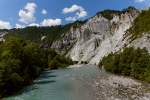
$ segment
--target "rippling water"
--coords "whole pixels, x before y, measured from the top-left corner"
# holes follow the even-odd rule
[[[3,99],[6,100],[95,100],[95,94],[92,85],[93,80],[96,78],[99,73],[99,71],[97,67],[92,65],[82,65],[82,67],[80,67],[74,68],[76,67],[70,68],[57,70],[47,71],[43,72],[43,73],[39,78],[35,80],[33,85],[27,87],[21,91],[21,92],[14,96]]]

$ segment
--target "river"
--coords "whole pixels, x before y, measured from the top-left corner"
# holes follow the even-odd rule
[[[99,69],[95,66],[89,65],[78,65],[79,67],[63,69],[49,71],[49,70],[43,72],[39,78],[35,80],[33,85],[27,87],[18,93],[17,95],[6,98],[3,100],[95,100],[95,95],[92,85],[93,80],[96,78],[99,73]]]
[[[93,65],[74,65],[70,67],[65,69],[53,70],[47,70],[42,73],[40,77],[35,80],[31,86],[26,87],[16,95],[5,98],[2,100],[150,100],[150,91],[146,90],[150,89],[150,85],[148,84],[144,85],[141,83],[132,79],[119,76],[112,75],[102,71],[100,69]]]

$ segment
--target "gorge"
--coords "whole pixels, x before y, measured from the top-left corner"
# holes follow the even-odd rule
[[[146,70],[140,66],[139,70],[143,73],[147,70],[147,83],[143,81],[139,81],[132,79],[128,77],[124,77],[119,74],[118,76],[113,75],[105,71],[105,64],[100,62],[106,57],[114,53],[118,54],[126,49],[130,47],[142,50],[143,48],[147,50],[145,55],[149,55],[150,51],[150,21],[147,16],[150,16],[150,9],[143,10],[139,10],[133,7],[129,7],[120,11],[114,10],[105,10],[98,13],[94,16],[84,21],[78,21],[66,25],[47,27],[28,27],[21,29],[2,30],[1,39],[4,43],[6,38],[13,36],[21,37],[21,38],[35,42],[40,45],[39,47],[45,50],[49,48],[55,50],[59,55],[63,55],[63,57],[60,56],[54,59],[61,62],[59,63],[54,61],[53,63],[48,63],[48,66],[64,66],[68,68],[64,69],[52,70],[47,70],[42,73],[40,77],[35,80],[31,86],[26,87],[16,95],[9,97],[4,98],[4,100],[39,100],[43,99],[48,100],[51,98],[53,100],[116,100],[150,100],[150,86],[149,82],[150,74],[150,65],[147,66]],[[76,65],[68,67],[62,60],[64,56],[71,59]],[[150,60],[149,56],[143,56],[146,58],[147,64],[149,64]],[[123,71],[123,75],[130,76],[124,72]],[[50,67],[50,69],[55,69],[55,67]],[[110,58],[115,60],[115,57]],[[128,65],[128,62],[123,63]],[[138,56],[139,59],[142,56]],[[65,60],[66,63],[69,60]],[[141,55],[144,53],[142,51]],[[99,68],[95,66],[101,67]],[[129,53],[126,54],[129,55]]]

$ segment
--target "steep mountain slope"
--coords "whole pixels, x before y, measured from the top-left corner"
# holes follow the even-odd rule
[[[134,21],[133,25],[132,26],[127,32],[126,37],[127,35],[126,42],[129,44],[129,46],[133,46],[137,48],[137,47],[144,48],[146,48],[150,53],[150,18],[149,20],[150,13],[150,9],[146,10],[143,10],[140,14]],[[130,43],[127,42],[132,42]]]
[[[126,32],[130,27],[131,27],[134,20],[138,15],[140,12],[136,9],[132,7],[129,7],[129,8],[122,11],[105,10],[105,11],[98,13],[97,14],[97,15],[91,18],[83,25],[79,28],[71,28],[69,32],[60,40],[57,41],[52,44],[52,48],[54,48],[63,53],[66,53],[66,55],[70,57],[75,61],[83,62],[87,62],[91,64],[98,64],[99,62],[102,58],[103,57],[112,52],[115,52],[119,50],[128,45],[129,45],[128,40],[129,42],[129,38],[127,35],[125,38]]]
[[[5,41],[3,37],[7,34],[9,30],[5,29],[1,29],[3,30],[0,30],[0,41]]]
[[[7,37],[12,36],[18,36],[23,38],[27,40],[30,40],[34,42],[41,43],[41,39],[43,43],[44,40],[44,45],[46,45],[46,47],[50,47],[52,43],[56,40],[59,40],[63,34],[64,33],[65,33],[69,31],[71,27],[78,27],[78,26],[83,24],[84,23],[86,22],[82,21],[75,21],[77,22],[67,24],[65,25],[54,26],[48,27],[27,27],[19,29],[13,28],[15,29],[7,30],[8,35],[7,33],[6,37],[9,36]],[[5,31],[4,29],[3,31]]]
[[[58,52],[67,56],[71,58],[72,60],[77,61],[80,63],[85,62],[83,63],[98,64],[102,58],[112,52],[116,52],[120,50],[122,50],[122,48],[131,46],[143,48],[146,47],[150,53],[150,38],[149,29],[150,29],[149,25],[150,21],[146,18],[150,15],[150,10],[141,11],[141,12],[133,7],[128,8],[121,11],[111,10],[105,10],[96,14],[95,16],[85,21],[79,21],[69,24],[60,26],[50,27],[29,27],[21,29],[14,29],[3,31],[1,32],[5,34],[1,34],[1,40],[3,40],[3,37],[6,33],[9,34],[5,36],[16,35],[18,35],[28,40],[37,41],[35,42],[41,43],[41,39],[45,41],[43,42],[45,47],[49,47],[53,48]]]

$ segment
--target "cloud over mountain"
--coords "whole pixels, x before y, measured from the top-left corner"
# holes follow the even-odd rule
[[[61,19],[45,19],[41,22],[41,26],[54,26],[59,25],[63,22],[62,21]]]
[[[0,29],[11,29],[12,27],[10,23],[9,22],[0,20]]]
[[[82,6],[74,4],[75,5],[70,6],[72,7],[67,7],[62,10],[63,14],[75,13],[75,16],[71,16],[64,18],[68,21],[75,21],[81,18],[83,18],[87,16],[87,12]]]
[[[36,20],[35,15],[37,5],[34,3],[27,3],[25,7],[19,11],[19,17],[20,17],[19,21],[25,24],[28,24],[35,21]]]

